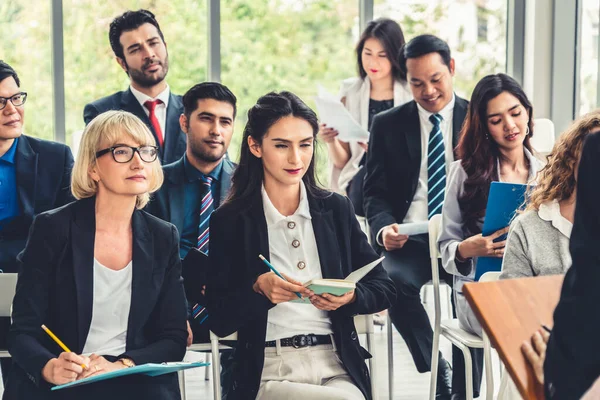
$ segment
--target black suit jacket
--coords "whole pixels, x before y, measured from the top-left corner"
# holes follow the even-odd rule
[[[263,364],[268,310],[275,306],[266,297],[253,291],[252,286],[258,276],[270,270],[258,257],[259,253],[269,258],[268,232],[260,192],[258,190],[250,202],[241,209],[236,204],[226,203],[211,215],[210,226],[211,237],[209,255],[210,267],[207,290],[210,329],[221,337],[237,331],[238,337],[231,368],[231,384],[223,389],[228,400],[254,399],[258,391]],[[344,279],[351,272],[376,259],[377,255],[370,246],[355,217],[351,202],[337,193],[325,198],[318,199],[308,195],[313,228],[324,278]],[[371,399],[369,375],[364,359],[371,356],[360,346],[352,316],[359,314],[369,314],[388,308],[395,300],[395,287],[380,264],[356,285],[356,301],[329,313],[334,333],[336,348],[349,374],[367,399]]]
[[[15,157],[15,164],[17,188],[21,215],[12,220],[0,233],[0,269],[6,273],[17,273],[16,256],[23,250],[31,224],[35,215],[64,205],[74,200],[71,194],[70,187],[71,172],[74,160],[70,149],[66,145],[21,135],[18,141]]]
[[[367,154],[366,173],[364,184],[364,197],[365,211],[372,234],[372,243],[377,243],[376,236],[382,227],[395,223],[401,223],[405,217],[415,194],[417,187],[422,157],[421,140],[421,129],[417,105],[414,100],[401,106],[392,108],[375,116],[370,132],[369,149]],[[453,114],[453,147],[457,145],[462,125],[467,112],[468,101],[456,96]]]
[[[554,312],[554,325],[547,348],[544,370],[546,393],[546,398],[563,400],[580,399],[600,375],[600,344],[598,340],[600,329],[600,318],[597,307],[600,303],[600,292],[597,287],[600,280],[600,253],[598,249],[600,242],[600,219],[598,173],[600,169],[600,133],[593,133],[586,139],[581,157],[577,182],[577,201],[574,222],[570,242],[570,248],[573,264],[566,274],[561,293],[560,300]]]
[[[163,167],[165,179],[163,185],[153,196],[146,209],[151,214],[159,218],[174,224],[180,233],[183,233],[185,212],[185,194],[184,190],[186,181],[184,162],[183,157],[177,161]],[[235,169],[236,165],[228,159],[224,157],[220,180],[220,203],[224,202],[228,195],[231,184],[231,178]],[[215,208],[219,207],[218,203]]]
[[[163,132],[164,144],[159,151],[159,157],[162,164],[167,164],[175,162],[185,153],[187,137],[180,127],[179,118],[183,111],[183,105],[181,96],[170,93],[169,103],[167,108],[166,121],[166,132]],[[157,144],[159,143],[155,132],[146,113],[131,91],[127,90],[102,98],[86,105],[84,109],[84,120],[86,125],[99,114],[111,110],[121,110],[130,112],[137,116],[148,126],[155,138]]]
[[[90,327],[93,309],[93,270],[95,227],[95,197],[75,202],[55,210],[38,215],[34,221],[25,250],[19,255],[20,267],[16,293],[13,304],[13,322],[9,336],[9,349],[14,361],[3,399],[128,399],[136,397],[146,399],[180,399],[176,373],[153,378],[139,376],[123,378],[50,393],[50,385],[43,380],[41,372],[46,363],[62,351],[40,327],[44,323],[74,352],[81,355]],[[126,340],[126,351],[122,356],[129,357],[137,364],[182,360],[185,353],[187,333],[185,300],[181,276],[181,264],[178,251],[178,234],[173,226],[137,209],[132,216],[133,241],[131,301]]]

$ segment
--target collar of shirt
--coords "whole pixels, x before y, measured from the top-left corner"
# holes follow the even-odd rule
[[[205,175],[200,171],[195,168],[189,161],[186,154],[184,154],[184,169],[185,177],[188,182],[192,182],[197,181]],[[221,162],[208,174],[214,181],[218,181],[221,174],[222,167],[223,163],[222,159]]]
[[[275,207],[270,200],[263,184],[261,188],[262,201],[267,224],[269,227],[287,219],[288,217],[281,214]],[[301,180],[300,185],[301,189],[299,206],[292,216],[297,216],[302,217],[308,220],[312,219],[311,215],[305,187],[303,182]]]
[[[451,101],[441,110],[437,114],[441,115],[444,121],[449,121],[451,116],[452,116],[455,103],[455,94],[453,93]],[[417,107],[421,122],[426,124],[433,125],[430,120],[429,121],[430,116],[434,114],[426,110],[417,102]]]
[[[144,105],[146,101],[153,101],[159,98],[164,104],[167,109],[170,95],[170,89],[167,83],[166,88],[157,96],[154,98],[152,98],[134,88],[134,87],[130,85],[130,89],[135,98],[137,99],[141,106],[145,109]]]
[[[543,203],[539,206],[538,214],[541,219],[552,223],[552,225],[564,235],[568,238],[570,238],[573,225],[570,221],[565,218],[560,212],[560,206],[558,200],[552,200],[552,201]]]
[[[9,149],[4,155],[0,157],[0,161],[3,161],[12,164],[16,163],[15,162],[15,157],[17,145],[19,138],[15,138],[14,142],[13,143]]]

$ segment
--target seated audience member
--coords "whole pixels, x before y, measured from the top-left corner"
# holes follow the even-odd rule
[[[571,233],[575,209],[577,178],[576,173],[584,141],[589,133],[600,131],[600,111],[596,110],[580,118],[565,132],[561,135],[548,158],[548,164],[538,173],[537,184],[533,190],[525,212],[517,217],[511,225],[504,254],[501,279],[558,274],[564,274],[571,265],[571,258],[568,245]]]
[[[97,100],[86,105],[84,109],[84,120],[87,125],[99,114],[109,110],[121,110],[131,112],[143,121],[151,131],[159,147],[159,159],[164,164],[175,162],[186,152],[186,135],[180,129],[179,119],[183,109],[181,96],[173,94],[165,80],[169,67],[168,52],[162,31],[153,13],[142,9],[136,11],[128,11],[111,21],[109,32],[109,40],[117,62],[127,75],[130,82],[129,88]]]
[[[53,392],[50,387],[140,364],[182,360],[185,353],[186,335],[186,305],[181,276],[178,234],[174,226],[139,210],[147,203],[150,193],[160,187],[163,179],[154,139],[146,126],[134,115],[121,111],[110,111],[97,116],[84,131],[72,179],[72,192],[79,201],[38,215],[34,220],[25,249],[19,256],[19,277],[14,301],[8,349],[15,362],[7,383],[4,399],[146,399],[180,399],[177,374],[154,377],[135,375]],[[41,328],[42,323],[51,329],[73,352],[64,352]]]
[[[460,328],[481,336],[481,327],[462,293],[463,283],[473,281],[478,256],[503,257],[505,241],[494,243],[493,240],[506,233],[508,228],[502,229],[487,237],[481,235],[489,189],[492,181],[516,183],[533,183],[542,163],[532,156],[530,138],[533,134],[533,108],[523,90],[514,79],[503,73],[484,77],[474,89],[457,151],[459,160],[452,164],[448,178],[446,197],[442,211],[442,225],[438,243],[440,247],[442,263],[446,271],[454,275],[454,299]]]
[[[403,32],[397,22],[386,18],[381,18],[368,23],[356,47],[359,77],[350,78],[342,82],[339,97],[352,116],[364,129],[369,130],[374,116],[378,113],[410,101],[412,97],[406,79],[406,74],[402,72],[398,58],[400,50],[405,43]],[[319,133],[319,138],[327,144],[329,158],[332,162],[330,180],[331,190],[349,196],[358,215],[364,216],[363,203],[363,183],[365,172],[363,167],[366,161],[367,143],[347,142],[338,139],[339,132],[333,127],[328,127],[322,124]]]
[[[566,273],[559,302],[554,313],[554,325],[548,344],[544,366],[545,388],[546,398],[563,400],[578,399],[593,385],[597,395],[598,386],[594,383],[600,375],[600,353],[598,337],[600,326],[597,309],[600,302],[600,291],[597,286],[600,281],[600,210],[599,206],[600,190],[598,175],[600,168],[600,131],[588,135],[585,141],[578,170],[577,181],[577,197],[574,221],[570,242],[572,266]]]
[[[397,299],[389,310],[390,318],[407,345],[418,371],[423,373],[431,370],[433,332],[429,318],[421,301],[420,289],[432,279],[428,234],[408,236],[398,233],[398,224],[428,221],[431,216],[440,213],[444,198],[448,168],[455,158],[453,150],[456,147],[469,102],[453,94],[453,78],[455,71],[455,61],[446,42],[432,35],[419,35],[405,45],[399,55],[399,64],[406,74],[414,100],[378,114],[373,120],[367,157],[364,190],[365,211],[372,234],[372,242],[386,258],[383,263],[397,289]],[[457,399],[465,395],[464,359],[461,351],[452,347],[452,368],[439,351],[436,394],[439,399],[450,400],[453,393]],[[480,370],[483,358],[481,349],[471,349],[474,370]],[[451,277],[440,265],[440,279],[451,284]],[[473,388],[480,388],[476,373]]]
[[[16,72],[11,66],[0,60],[0,272],[9,273],[17,273],[17,256],[24,248],[31,223],[36,214],[61,206],[74,200],[70,192],[70,178],[73,161],[71,150],[63,144],[39,139],[23,134],[26,94],[20,88],[20,81]],[[0,349],[6,349],[6,338],[10,324],[10,318],[0,318]],[[2,376],[5,382],[12,362],[11,358],[1,358]]]
[[[262,96],[249,112],[242,142],[240,162],[232,180],[231,197],[210,217],[210,272],[207,287],[208,309],[211,316],[211,329],[221,337],[238,331],[238,340],[232,363],[232,385],[227,388],[227,399],[325,399],[330,400],[371,399],[369,373],[364,361],[369,354],[360,346],[353,321],[355,315],[372,313],[388,308],[395,296],[394,285],[380,264],[356,284],[356,289],[341,296],[315,294],[300,283],[316,278],[341,278],[377,258],[355,218],[353,207],[346,197],[321,190],[316,184],[314,151],[318,125],[316,114],[295,95],[289,92],[273,93]],[[258,257],[263,254],[286,279],[276,276]],[[289,301],[297,299],[296,292],[309,299],[309,305]]]

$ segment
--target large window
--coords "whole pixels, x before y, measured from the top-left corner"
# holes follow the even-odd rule
[[[588,112],[596,108],[600,103],[598,100],[598,75],[599,71],[598,56],[599,21],[600,11],[600,0],[583,0],[580,4],[581,9],[580,16],[580,49],[579,80],[578,84],[579,94],[578,102],[579,106],[578,113],[580,115]]]
[[[155,14],[165,38],[169,55],[169,71],[166,79],[173,93],[183,94],[194,84],[206,80],[207,40],[207,20],[206,1],[190,0],[157,1],[151,0],[135,0],[100,2],[93,0],[63,0],[64,18],[65,80],[67,143],[71,143],[71,136],[73,132],[84,128],[83,109],[87,103],[118,91],[125,90],[129,84],[128,77],[117,63],[109,43],[108,34],[110,22],[117,16],[128,10],[149,9]],[[49,0],[41,1],[49,4]]]
[[[507,0],[375,0],[374,7],[375,18],[386,17],[394,19],[400,23],[407,41],[420,34],[430,33],[438,36],[448,42],[456,63],[456,72],[454,84],[455,90],[460,96],[468,99],[477,81],[486,75],[506,71],[506,40]]]
[[[18,73],[21,83],[22,90],[28,92],[27,102],[25,106],[25,134],[46,139],[53,139],[52,77],[50,31],[50,1],[46,0],[0,0],[0,58],[12,66]]]
[[[317,94],[317,84],[321,84],[333,93],[337,93],[342,80],[357,74],[354,46],[358,38],[358,0],[222,0],[221,5],[221,28],[222,82],[238,96],[238,116],[236,120],[235,133],[230,149],[231,158],[237,159],[243,129],[247,119],[247,111],[259,97],[270,91],[289,90],[298,95],[311,106],[314,106],[313,96]],[[320,157],[319,171],[323,170],[324,157]],[[326,150],[322,148],[318,152],[324,155]]]

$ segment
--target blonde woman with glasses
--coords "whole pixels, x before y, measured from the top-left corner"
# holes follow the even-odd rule
[[[174,226],[142,211],[152,193],[162,185],[163,176],[154,139],[145,124],[132,114],[120,111],[110,111],[97,116],[85,129],[72,176],[72,193],[78,200],[63,207],[38,215],[33,223],[25,250],[19,255],[20,268],[8,347],[15,362],[4,395],[4,399],[131,399],[180,399],[176,374],[170,374],[152,378],[136,375],[53,392],[49,388],[83,378],[141,364],[182,360],[186,346],[186,305],[182,283],[178,233]],[[63,352],[41,328],[42,323],[51,329],[73,352]]]

